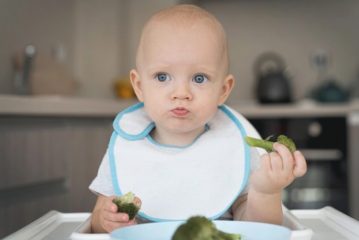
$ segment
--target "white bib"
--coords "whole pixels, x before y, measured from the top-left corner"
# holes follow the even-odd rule
[[[222,215],[233,203],[246,186],[250,170],[250,149],[244,142],[244,138],[247,134],[245,129],[250,125],[245,118],[226,106],[220,106],[215,116],[207,125],[207,130],[190,145],[183,147],[165,146],[154,141],[149,134],[154,127],[153,123],[143,110],[143,104],[139,103],[119,113],[113,124],[115,130],[112,135],[109,147],[109,159],[113,185],[116,194],[121,195],[130,191],[136,194],[142,201],[140,216],[155,221],[184,220],[193,215],[203,215],[209,218],[214,219]]]

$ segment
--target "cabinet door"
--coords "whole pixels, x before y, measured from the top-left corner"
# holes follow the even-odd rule
[[[80,119],[76,120],[71,120],[71,125],[68,126],[69,132],[67,142],[67,150],[69,155],[67,158],[68,166],[72,166],[68,170],[69,198],[70,203],[67,210],[69,212],[87,212],[92,211],[96,200],[96,195],[89,190],[88,187],[93,179],[96,177],[99,166],[107,148],[112,131],[112,119],[86,119],[86,121]]]
[[[67,203],[66,196],[68,190],[66,184],[66,170],[67,166],[64,160],[66,151],[66,139],[65,122],[60,119],[48,119],[44,118],[38,119],[33,118],[5,117],[0,117],[0,124],[0,204],[0,237],[10,233],[29,223],[42,215],[52,209],[56,209],[61,210],[65,209]]]
[[[106,150],[112,129],[112,118],[61,118],[55,117],[51,118],[39,117],[0,117],[0,124],[0,238],[13,232],[35,220],[50,210],[55,210],[63,212],[91,212],[96,200],[96,195],[90,192],[88,187],[92,180],[96,176],[99,165]]]
[[[65,122],[60,120],[24,118],[6,118],[2,117],[0,120],[0,149],[1,163],[0,174],[1,178],[0,185],[0,190],[21,186],[32,185],[43,182],[64,179],[66,174],[65,167],[65,162],[63,159],[63,155],[66,149],[63,143],[66,142],[66,133],[64,130]]]

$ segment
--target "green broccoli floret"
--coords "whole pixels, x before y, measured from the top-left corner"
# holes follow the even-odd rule
[[[214,239],[227,240],[241,240],[241,235],[239,234],[228,233],[218,230],[218,237]]]
[[[131,192],[129,192],[119,197],[116,197],[113,201],[117,206],[117,212],[126,213],[128,214],[129,218],[129,220],[131,220],[135,217],[138,212],[140,208],[140,207],[135,204],[134,201],[135,195]]]
[[[273,146],[274,142],[269,140],[265,140],[254,138],[247,136],[246,135],[245,140],[247,143],[249,145],[253,147],[257,147],[265,149],[268,152],[272,152],[273,150]],[[276,142],[278,142],[284,145],[292,152],[296,151],[296,146],[293,140],[290,138],[284,135],[279,135],[276,140]]]
[[[203,216],[194,216],[189,218],[186,222],[179,226],[172,237],[172,240],[240,240],[241,238],[240,234],[234,234],[226,233],[222,231],[218,230],[212,221]]]

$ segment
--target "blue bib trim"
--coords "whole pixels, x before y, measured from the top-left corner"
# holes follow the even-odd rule
[[[249,177],[251,168],[251,163],[250,159],[251,159],[250,147],[246,144],[244,144],[245,154],[245,168],[244,175],[245,173],[244,180],[240,189],[237,196],[226,210],[229,209],[240,194],[244,189],[248,182]],[[225,105],[222,105],[218,107],[221,110],[234,122],[240,131],[242,137],[244,142],[246,142],[244,140],[247,135],[247,133],[245,129],[238,119]],[[225,211],[220,215],[221,216]]]
[[[149,125],[145,127],[143,131],[138,134],[131,134],[124,131],[120,126],[120,122],[123,117],[127,114],[135,111],[139,109],[144,107],[144,104],[141,102],[136,104],[129,107],[117,115],[113,123],[113,127],[116,132],[122,137],[128,140],[132,141],[139,140],[144,138],[151,132],[155,125],[154,122],[149,123]]]

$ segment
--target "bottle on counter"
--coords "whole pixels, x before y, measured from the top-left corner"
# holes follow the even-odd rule
[[[34,62],[34,58],[36,54],[36,48],[32,45],[27,45],[24,50],[24,51],[23,55],[15,57],[14,66],[15,71],[14,80],[13,85],[14,83],[14,92],[17,94],[24,95],[31,94],[30,82],[30,78],[32,73]]]

